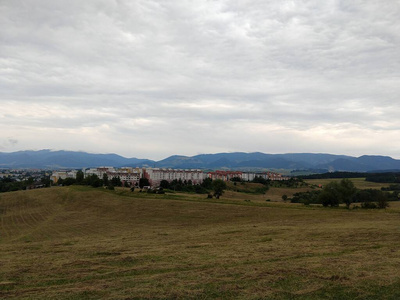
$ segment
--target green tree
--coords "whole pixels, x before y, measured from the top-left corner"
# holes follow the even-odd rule
[[[321,202],[324,206],[328,206],[335,207],[339,206],[340,201],[339,188],[339,184],[336,182],[330,182],[324,187],[322,192],[319,197]]]
[[[224,192],[224,191],[226,188],[227,187],[225,182],[224,181],[220,179],[215,179],[217,180],[212,181],[212,188],[214,192],[214,196],[218,199]]]
[[[76,179],[75,178],[71,178],[69,177],[65,179],[63,183],[63,185],[68,186],[76,183]]]
[[[170,184],[170,188],[174,190],[175,191],[182,191],[183,187],[183,185],[181,184],[183,184],[181,179],[177,180],[178,179],[173,179],[175,180],[172,180]]]
[[[340,203],[345,203],[348,208],[352,202],[357,191],[353,183],[348,179],[343,179],[339,182],[330,182],[324,187],[322,192],[319,197],[321,202],[324,206],[329,206],[334,207],[339,206]]]
[[[103,175],[103,184],[106,186],[110,185],[109,184],[109,180],[108,175],[109,174],[105,173]]]
[[[349,208],[351,203],[352,203],[354,195],[356,192],[357,191],[352,181],[346,178],[345,178],[343,179],[342,179],[339,186],[340,190],[339,191],[341,195],[341,201],[346,204],[347,208]]]
[[[206,189],[210,189],[208,190],[212,189],[212,179],[210,178],[205,178],[202,183],[201,186],[205,188]]]
[[[165,189],[169,189],[170,187],[170,185],[168,181],[166,180],[161,180],[160,185],[161,188]]]
[[[243,181],[240,177],[236,176],[237,177],[232,177],[230,180],[230,181],[235,182],[242,182]]]
[[[50,177],[48,176],[43,176],[41,179],[41,183],[45,185],[47,187],[49,187],[51,184]]]
[[[389,206],[388,201],[388,194],[381,191],[378,192],[380,192],[377,197],[376,202],[377,200],[377,207],[380,209],[384,209]]]
[[[118,186],[118,187],[122,186],[122,183],[120,178],[119,176],[117,177],[113,177],[111,180],[111,185],[114,186]]]
[[[148,179],[146,178],[140,178],[139,183],[139,187],[142,188],[145,186],[150,186],[150,183]]]
[[[31,176],[27,179],[27,184],[29,185],[33,184],[34,180]]]
[[[251,181],[255,183],[260,183],[266,185],[268,185],[270,181],[260,176],[255,176],[253,180]]]
[[[103,186],[103,180],[102,180],[95,174],[94,174],[87,176],[85,179],[86,184],[91,186],[94,187],[99,187]]]
[[[78,184],[82,184],[84,180],[84,174],[82,170],[78,170],[76,176],[76,183]]]

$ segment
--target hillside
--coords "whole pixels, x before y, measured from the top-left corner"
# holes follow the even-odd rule
[[[129,165],[140,166],[154,163],[154,162],[146,159],[126,158],[116,154],[95,154],[83,152],[41,150],[39,151],[21,151],[9,153],[0,153],[0,167],[7,168],[36,168],[47,169],[74,168],[109,166],[122,166]]]
[[[159,161],[155,161],[147,159],[130,158],[126,158],[116,154],[95,154],[82,152],[41,150],[39,151],[22,151],[10,153],[0,153],[0,168],[35,168],[48,169],[77,168],[107,166],[122,167],[122,166],[141,167],[154,167],[188,169],[224,169],[247,170],[264,170],[269,169],[282,170],[319,170],[319,172],[336,171],[365,172],[371,171],[400,170],[400,161],[386,156],[367,156],[355,157],[340,155],[324,154],[302,153],[276,154],[268,154],[257,152],[251,153],[236,152],[232,153],[203,154],[190,157],[188,156],[174,155]]]
[[[62,187],[2,194],[0,200],[1,233],[0,240],[0,299],[100,299],[179,298],[206,299],[210,298],[333,299],[397,299],[400,295],[400,242],[398,238],[400,233],[399,208],[396,202],[385,212],[304,207],[294,204],[245,202],[247,195],[231,193],[221,198],[219,203],[209,202],[201,196],[172,194],[164,195],[125,192],[121,189],[115,192],[81,187]]]

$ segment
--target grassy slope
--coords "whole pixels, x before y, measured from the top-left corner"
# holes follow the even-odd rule
[[[354,183],[355,187],[361,189],[379,189],[382,187],[386,187],[390,185],[391,184],[385,183],[377,183],[373,182],[365,181],[365,178],[351,178],[350,180]],[[343,179],[308,179],[304,181],[311,185],[318,185],[320,184],[324,186],[328,183],[334,181],[340,182]]]
[[[250,196],[231,192],[216,203],[215,199],[207,203],[203,196],[191,195],[151,195],[118,191],[114,193],[82,187],[71,187],[15,192],[0,195],[1,234],[0,239],[0,298],[46,298],[63,299],[102,298],[118,299],[131,298],[209,298],[340,299],[375,299],[379,298],[396,299],[400,298],[400,205],[394,202],[387,211],[373,211],[315,208],[309,208],[298,205],[257,201],[243,202]]]

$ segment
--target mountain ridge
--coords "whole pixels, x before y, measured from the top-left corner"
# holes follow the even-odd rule
[[[11,152],[0,152],[0,168],[27,168],[50,169],[77,169],[87,167],[109,166],[118,167],[126,166],[131,167],[154,167],[188,169],[235,169],[239,170],[264,169],[307,170],[345,171],[360,172],[391,170],[400,170],[400,160],[394,159],[388,156],[372,155],[363,155],[359,157],[322,153],[295,153],[273,154],[258,152],[241,152],[206,154],[201,154],[193,156],[173,155],[158,161],[142,158],[127,158],[114,153],[102,154],[97,154],[80,151],[72,151],[60,150],[54,151],[46,149],[36,151],[30,150]]]

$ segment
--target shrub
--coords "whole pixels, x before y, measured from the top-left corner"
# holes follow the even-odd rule
[[[377,203],[371,202],[364,202],[361,204],[361,208],[366,209],[374,209],[378,208],[376,204]]]

